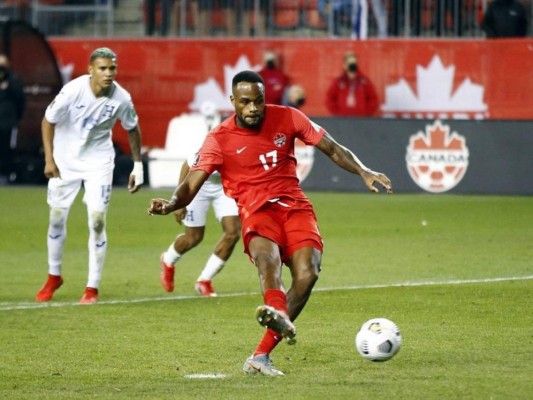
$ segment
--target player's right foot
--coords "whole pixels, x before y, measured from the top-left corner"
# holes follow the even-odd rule
[[[195,284],[195,290],[200,294],[205,297],[216,297],[217,295],[212,285],[212,281],[207,281],[203,280],[205,281],[197,281]]]
[[[89,287],[86,287],[86,288],[82,297],[80,300],[80,304],[93,304],[97,303],[98,299],[98,289]]]
[[[296,343],[296,328],[285,313],[277,310],[271,306],[263,305],[257,308],[256,313],[256,317],[260,325],[272,329],[284,337],[287,341],[291,345]]]
[[[245,362],[243,366],[243,370],[245,374],[254,375],[261,374],[271,376],[280,376],[285,374],[281,371],[277,370],[273,365],[272,361],[268,355],[262,354],[254,357],[252,356],[248,358]]]
[[[160,280],[163,287],[165,291],[170,292],[174,291],[174,280],[175,266],[169,265],[165,263],[163,258],[164,254],[163,252],[160,259]]]
[[[41,288],[36,295],[36,302],[46,302],[51,300],[55,291],[63,284],[63,280],[61,276],[57,276],[49,274],[46,282],[42,288]]]

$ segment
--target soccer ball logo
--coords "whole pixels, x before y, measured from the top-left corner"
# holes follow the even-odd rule
[[[426,126],[426,133],[420,132],[411,136],[407,149],[406,158],[408,172],[417,185],[427,191],[435,193],[445,192],[453,188],[462,180],[468,166],[469,152],[465,142],[465,138],[454,132],[450,134],[450,127],[437,120],[433,125]]]
[[[356,335],[355,340],[356,349],[363,358],[373,361],[386,361],[392,358],[400,349],[402,341],[402,337],[399,328],[390,320],[383,318],[374,318],[364,323]]]

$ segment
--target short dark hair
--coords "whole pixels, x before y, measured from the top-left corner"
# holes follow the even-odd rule
[[[233,77],[232,84],[232,88],[236,87],[238,83],[243,82],[256,83],[260,83],[264,85],[264,82],[261,76],[257,72],[249,70],[245,70],[238,73]]]
[[[107,58],[116,61],[117,57],[115,53],[110,49],[105,47],[101,47],[103,48],[98,48],[93,51],[90,57],[90,64],[92,64],[95,59],[100,58]]]

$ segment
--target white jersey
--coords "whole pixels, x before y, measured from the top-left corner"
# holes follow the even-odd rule
[[[122,127],[128,131],[134,128],[138,122],[138,118],[134,108],[130,94],[115,81],[108,96],[95,97],[90,86],[90,75],[83,75],[66,84],[47,108],[45,114],[46,120],[55,126],[53,157],[63,177],[63,170],[90,172],[114,167],[114,160],[115,154],[112,141],[112,129],[117,119],[120,119]]]
[[[219,172],[215,170],[204,183],[192,201],[187,207],[187,213],[183,221],[184,225],[188,227],[201,227],[206,225],[209,206],[212,205],[217,219],[220,222],[225,216],[238,216],[238,209],[235,200],[225,195],[221,182],[221,178]],[[194,150],[189,156],[186,162],[190,166],[194,164],[196,156],[208,131],[208,126],[206,123],[206,132],[197,132],[196,141]],[[219,117],[210,123],[211,126],[217,125],[220,121]]]
[[[191,167],[195,162],[196,157],[202,145],[205,138],[212,128],[216,127],[221,121],[220,115],[216,114],[214,118],[208,119],[204,117],[206,123],[206,127],[205,131],[197,131],[195,134],[195,141],[193,145],[193,151],[189,155],[186,162]],[[221,179],[220,175],[218,171],[214,171],[208,178],[204,184],[204,186],[208,186],[210,191],[216,191],[221,185]],[[209,186],[213,183],[213,187]]]

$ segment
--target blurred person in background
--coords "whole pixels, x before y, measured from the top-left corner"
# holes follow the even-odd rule
[[[353,52],[347,52],[344,56],[344,69],[341,75],[333,79],[326,93],[326,105],[330,113],[337,116],[373,116],[378,108],[378,100],[375,88],[369,78],[362,73],[358,65],[358,60],[357,55]]]
[[[146,29],[146,35],[151,36],[156,33],[157,21],[160,20],[160,35],[164,37],[168,35],[171,24],[171,14],[175,9],[173,4],[175,0],[145,0],[146,22],[145,31]],[[157,18],[158,11],[160,14],[160,18]]]
[[[16,142],[17,126],[23,115],[25,108],[25,98],[23,84],[17,76],[11,71],[8,57],[4,54],[0,54],[0,184],[8,183],[13,169],[13,151]]]
[[[345,28],[351,28],[353,17],[353,2],[358,0],[318,0],[317,6],[319,13],[324,21],[329,25],[331,21],[333,26],[329,28],[332,33],[333,37],[339,37],[344,29]]]
[[[304,88],[300,85],[295,84],[291,85],[287,91],[287,99],[285,105],[298,109],[300,109],[305,104],[306,98],[306,94]]]
[[[263,67],[258,73],[263,78],[265,87],[265,104],[272,104],[281,105],[287,88],[289,84],[289,80],[288,76],[284,74],[279,65],[279,56],[274,50],[266,50],[263,55]]]
[[[368,6],[369,4],[367,0],[353,0],[352,27],[351,39],[368,39]],[[377,37],[382,38],[387,37],[388,21],[388,11],[387,7],[382,0],[371,0],[372,12],[376,21],[377,33]]]
[[[137,192],[143,183],[144,175],[141,157],[141,133],[131,95],[115,81],[117,70],[117,56],[110,48],[98,48],[90,55],[88,73],[68,82],[47,108],[41,125],[45,160],[44,175],[49,178],[47,200],[50,209],[47,238],[48,260],[48,278],[35,297],[38,302],[51,301],[55,291],[64,283],[61,275],[64,246],[67,234],[66,224],[70,209],[82,185],[85,191],[83,200],[87,207],[89,234],[88,247],[89,259],[87,284],[80,304],[92,304],[98,301],[98,289],[102,274],[107,249],[106,218],[112,192],[113,172],[115,165],[115,152],[112,141],[112,129],[118,119],[127,132],[134,165],[127,185],[131,194]]]
[[[268,12],[270,5],[270,0],[242,0],[242,2],[238,3],[241,11],[241,28],[243,37],[248,37],[253,33],[254,37],[266,37],[266,30],[268,16]]]
[[[500,38],[523,37],[527,36],[528,22],[525,6],[520,1],[514,0],[494,0],[489,5],[484,15],[481,25],[488,38]]]

